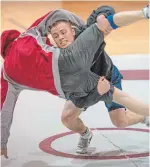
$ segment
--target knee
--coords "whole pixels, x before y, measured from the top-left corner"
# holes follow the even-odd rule
[[[113,124],[114,125],[118,128],[124,128],[128,126],[128,120],[126,115],[125,110],[124,108],[119,108],[121,109],[117,109],[110,112],[110,117]]]
[[[64,125],[68,125],[72,124],[73,121],[78,118],[81,113],[83,109],[79,108],[76,107],[71,101],[67,101],[64,107],[61,117],[61,121]]]
[[[74,108],[67,108],[69,109],[65,109],[62,113],[61,117],[61,121],[64,125],[68,125],[72,123],[77,117],[78,119],[78,114],[79,116],[78,111],[78,110]]]
[[[61,122],[65,125],[72,121],[72,119],[71,114],[66,114],[68,113],[63,112],[61,116]]]
[[[113,125],[117,127],[118,128],[124,128],[128,126],[128,122],[125,120],[114,120],[116,121],[112,121]]]

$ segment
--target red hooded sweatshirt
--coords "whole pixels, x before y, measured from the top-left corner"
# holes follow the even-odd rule
[[[33,88],[47,91],[55,95],[58,95],[57,91],[55,87],[52,69],[52,52],[47,53],[43,50],[41,48],[37,43],[37,41],[31,36],[19,37],[21,33],[16,30],[7,30],[9,31],[4,31],[1,36],[1,54],[4,60],[4,69],[8,77],[17,83],[23,85]],[[33,28],[31,27],[36,27],[43,19],[49,15],[49,13],[44,16],[40,18],[31,25],[29,29]],[[46,39],[46,43],[47,45],[52,46],[47,36]]]

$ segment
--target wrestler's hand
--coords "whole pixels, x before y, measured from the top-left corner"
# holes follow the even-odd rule
[[[99,15],[97,18],[97,25],[99,30],[103,32],[105,36],[109,34],[113,29],[106,18],[105,17],[104,15]]]
[[[106,79],[104,78],[106,77],[100,77],[99,81],[98,82],[97,88],[100,95],[102,95],[106,93],[110,90],[110,84],[108,80]]]
[[[8,158],[7,151],[6,147],[5,149],[1,149],[1,156],[4,156],[7,160]]]

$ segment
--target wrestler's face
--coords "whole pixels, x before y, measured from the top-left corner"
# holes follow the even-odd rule
[[[59,48],[65,48],[69,46],[74,40],[75,36],[75,30],[72,28],[70,23],[68,22],[62,22],[64,21],[60,22],[54,25],[51,29],[51,34],[55,42]]]

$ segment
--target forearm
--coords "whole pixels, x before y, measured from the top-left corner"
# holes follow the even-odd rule
[[[13,115],[13,107],[12,109],[8,109],[8,107],[4,107],[1,112],[2,112],[1,115],[1,147],[2,149],[6,149],[7,148],[7,144],[10,133],[10,128],[12,123]]]
[[[145,19],[145,17],[142,10],[140,11],[134,11],[120,12],[116,14],[112,15],[109,15],[107,18],[107,20],[104,15],[99,15],[97,18],[97,25],[98,29],[104,33],[106,35],[107,35],[113,30],[111,29],[116,29],[116,28],[129,25],[136,22],[137,21],[144,19]]]
[[[120,27],[129,25],[135,22],[146,18],[144,16],[142,9],[141,11],[129,11],[121,12],[114,14],[113,19],[114,23],[118,26]]]
[[[9,130],[10,132],[10,128],[12,121],[13,114],[12,110],[8,110],[4,108],[3,110],[2,108],[1,119],[1,147],[2,149],[6,149],[7,148],[7,144],[10,133]]]
[[[144,7],[142,10],[132,11],[127,11],[116,13],[115,14],[115,10],[112,7],[108,6],[109,7],[103,6],[101,7],[99,7],[96,11],[95,9],[89,17],[87,21],[87,26],[89,26],[94,23],[97,22],[101,30],[104,32],[104,29],[106,32],[110,32],[110,28],[107,23],[103,17],[107,18],[108,21],[112,28],[115,29],[119,27],[126,26],[131,24],[137,21],[144,19],[149,19],[149,13],[150,15],[149,6]]]
[[[1,148],[3,149],[7,148],[7,144],[10,133],[10,128],[12,123],[13,115],[14,110],[17,99],[20,92],[19,88],[18,90],[13,87],[9,82],[8,84],[8,91],[6,95],[6,98],[1,111]]]

